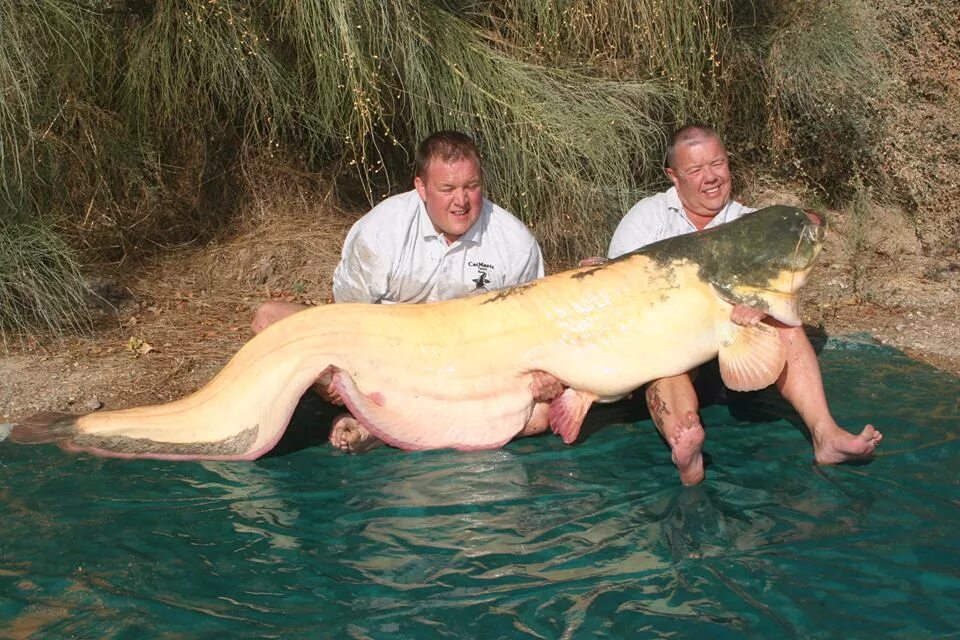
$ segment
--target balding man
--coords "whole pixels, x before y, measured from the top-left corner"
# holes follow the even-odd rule
[[[660,240],[686,233],[702,231],[736,219],[755,210],[732,199],[732,184],[727,152],[718,134],[710,126],[690,125],[680,129],[672,135],[667,148],[665,172],[674,185],[668,191],[643,199],[631,208],[618,225],[609,246],[608,257],[614,258]],[[788,327],[757,311],[738,304],[733,310],[731,320],[737,324],[748,325],[763,321],[777,328],[787,351],[786,364],[776,384],[783,397],[793,406],[811,433],[816,463],[833,464],[869,458],[883,437],[872,425],[866,425],[858,436],[839,427],[830,413],[815,352],[802,327]],[[669,445],[682,482],[689,485],[699,483],[704,477],[702,450],[705,433],[698,414],[699,401],[694,382],[699,371],[701,377],[718,376],[715,366],[705,365],[701,369],[648,383],[645,391],[646,401],[655,425]]]

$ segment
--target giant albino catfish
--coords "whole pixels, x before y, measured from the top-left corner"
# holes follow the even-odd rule
[[[730,321],[733,304],[753,306],[786,325],[800,325],[797,296],[821,247],[825,224],[815,213],[774,205],[708,231],[668,239],[599,266],[562,272],[531,283],[478,296],[422,305],[337,304],[315,307],[285,319],[250,340],[209,383],[191,395],[167,404],[72,416],[46,414],[13,427],[10,438],[20,443],[57,442],[66,449],[111,456],[174,459],[255,459],[271,450],[281,437],[301,396],[321,376],[331,376],[334,387],[358,422],[386,443],[405,449],[484,449],[502,446],[533,422],[542,422],[569,443],[575,440],[590,403],[616,400],[652,379],[679,374],[719,355],[722,380],[733,390],[759,389],[774,382],[784,366],[785,351],[775,330],[763,323],[745,328]],[[543,380],[551,380],[552,397],[542,397]]]

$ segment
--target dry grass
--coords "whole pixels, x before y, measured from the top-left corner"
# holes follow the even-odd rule
[[[915,231],[928,253],[960,256],[960,217],[951,212],[956,208],[956,195],[960,190],[960,52],[960,28],[955,0],[933,0],[925,3],[891,3],[884,15],[885,27],[898,46],[890,52],[887,63],[899,70],[898,97],[884,107],[890,126],[882,147],[882,170],[890,176],[898,193],[914,215]]]
[[[205,246],[180,251],[177,261],[159,255],[147,268],[151,281],[161,282],[169,294],[179,291],[208,291],[237,300],[285,297],[316,304],[329,300],[333,270],[339,260],[342,243],[350,226],[364,211],[349,212],[335,199],[333,182],[328,175],[297,170],[287,159],[265,156],[249,160],[244,169],[249,195],[238,207],[237,222],[228,235],[224,234]]]
[[[156,284],[163,283],[168,290],[216,291],[237,298],[289,296],[303,301],[322,302],[329,298],[333,270],[337,264],[343,240],[354,218],[332,208],[318,210],[311,215],[280,213],[249,225],[230,240],[213,243],[207,247],[191,251],[177,261],[160,260],[150,276],[159,280],[149,288],[156,290]]]
[[[212,376],[251,336],[249,324],[256,307],[265,300],[280,299],[315,304],[329,303],[332,276],[344,238],[352,223],[362,212],[348,213],[333,200],[329,180],[323,175],[291,170],[288,163],[276,159],[262,158],[250,161],[246,167],[252,195],[238,207],[238,223],[229,235],[223,235],[203,246],[170,249],[122,270],[107,264],[97,270],[107,274],[113,292],[127,292],[116,296],[114,304],[99,311],[94,332],[84,335],[54,339],[41,337],[21,344],[12,352],[85,362],[92,377],[79,386],[95,390],[100,379],[108,376],[99,370],[112,369],[139,380],[135,396],[112,397],[109,390],[98,391],[99,399],[116,407],[135,403],[133,398],[171,399],[196,388]],[[147,345],[147,353],[137,354],[136,345]]]

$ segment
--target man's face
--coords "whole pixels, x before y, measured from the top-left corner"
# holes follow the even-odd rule
[[[710,219],[721,211],[730,199],[731,193],[731,177],[729,171],[727,153],[721,141],[711,136],[703,139],[680,145],[675,151],[674,168],[667,168],[666,172],[675,186],[684,209],[689,214]]]
[[[414,185],[425,206],[428,215],[435,229],[445,237],[448,243],[456,241],[470,229],[479,218],[483,202],[481,170],[475,160],[468,158],[463,158],[450,163],[434,158],[427,166],[422,179],[418,176],[414,180]]]

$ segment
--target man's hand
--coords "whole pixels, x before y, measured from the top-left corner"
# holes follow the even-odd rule
[[[752,326],[757,324],[765,318],[766,314],[759,310],[744,305],[738,304],[733,307],[731,314],[731,321],[740,326]]]
[[[606,257],[590,257],[589,258],[581,259],[578,264],[579,267],[585,267],[600,266],[604,264],[609,261]]]
[[[333,372],[328,370],[323,373],[313,385],[314,391],[324,399],[334,405],[341,406],[345,404],[335,389],[333,382]]]

